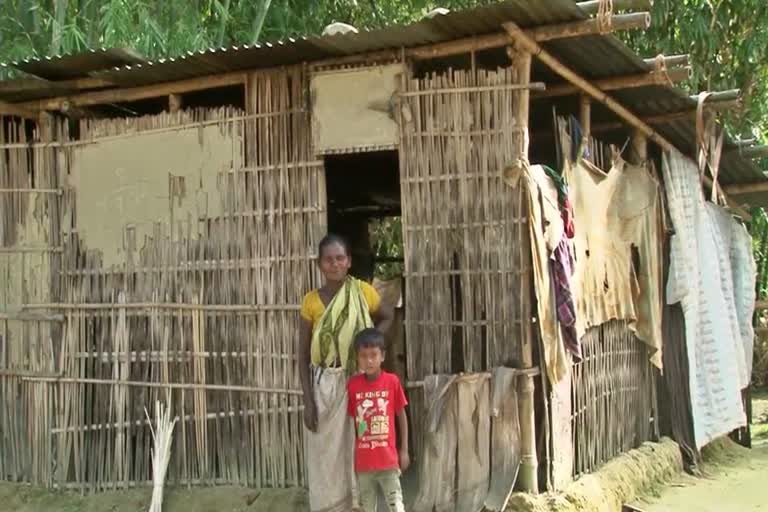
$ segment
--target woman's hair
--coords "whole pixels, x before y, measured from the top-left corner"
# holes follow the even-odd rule
[[[328,234],[324,237],[323,237],[319,243],[318,250],[318,258],[322,258],[324,249],[333,244],[337,244],[341,246],[344,250],[348,257],[350,254],[350,248],[348,242],[342,237],[338,235],[332,234]]]
[[[356,350],[363,348],[378,348],[383,351],[385,350],[385,339],[383,334],[378,329],[372,328],[366,328],[357,334],[355,338],[354,345]]]

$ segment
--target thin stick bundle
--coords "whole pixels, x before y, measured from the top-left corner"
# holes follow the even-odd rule
[[[153,490],[151,503],[149,508],[149,512],[162,512],[163,491],[165,478],[170,459],[173,431],[178,418],[171,418],[171,414],[170,407],[166,408],[160,401],[156,401],[155,412],[155,427],[153,430],[151,420],[146,407],[145,410],[153,440],[152,457]]]

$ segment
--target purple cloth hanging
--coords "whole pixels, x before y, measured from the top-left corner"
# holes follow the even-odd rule
[[[571,352],[575,361],[579,363],[582,359],[582,353],[575,326],[575,306],[570,285],[570,280],[574,270],[574,262],[567,236],[564,235],[552,254],[550,261],[550,271],[554,284],[557,317],[560,324],[561,332],[565,347]]]

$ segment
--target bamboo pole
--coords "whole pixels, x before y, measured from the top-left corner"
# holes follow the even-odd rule
[[[666,124],[682,120],[693,119],[696,114],[696,110],[692,109],[651,116],[646,116],[641,118],[642,121],[650,125],[657,125]],[[592,134],[610,132],[626,128],[626,123],[621,121],[612,121],[594,124],[592,127]],[[724,101],[708,104],[705,109],[711,112],[727,111],[739,107],[739,100],[733,101]],[[534,135],[538,138],[553,137],[550,130],[545,132],[538,132]]]
[[[518,389],[519,393],[518,410],[520,424],[521,462],[519,473],[520,488],[526,492],[534,494],[538,493],[538,465],[536,443],[536,428],[534,394],[535,387],[533,376],[524,374],[518,377]],[[523,84],[529,83],[531,77],[532,55],[524,48],[518,45],[508,50],[518,73],[518,81]],[[533,367],[533,344],[534,338],[528,316],[523,314],[524,333],[521,350],[523,366],[527,368]],[[522,126],[527,134],[530,112],[530,93],[527,89],[520,94],[518,109],[516,115],[518,124]],[[528,161],[528,139],[526,135],[521,151],[521,159]]]
[[[166,309],[194,311],[198,310],[217,311],[298,311],[301,306],[290,304],[268,304],[260,305],[238,304],[203,304],[181,303],[143,302],[137,303],[49,303],[27,304],[20,305],[22,310],[31,309],[76,310],[106,310],[137,309]]]
[[[527,30],[527,34],[535,41],[540,42],[544,42],[559,39],[601,34],[606,33],[606,29],[601,25],[601,21],[597,18],[593,18],[588,20],[552,25],[548,25]],[[651,17],[649,12],[640,12],[636,13],[616,15],[611,17],[611,22],[609,32],[613,32],[637,29],[644,30],[650,27],[651,21]]]
[[[119,379],[76,378],[53,376],[29,376],[22,379],[26,381],[77,384],[88,384],[118,386],[133,387],[167,389],[176,389],[206,391],[224,391],[267,394],[302,396],[302,390],[296,389],[283,389],[234,385],[203,384],[189,383],[161,382],[153,382],[135,381]]]
[[[757,182],[741,184],[734,184],[723,187],[725,192],[730,195],[743,195],[747,194],[768,192],[768,181],[760,181],[762,182]]]
[[[664,66],[667,68],[681,67],[685,67],[689,66],[690,60],[688,54],[680,54],[682,55],[662,56]],[[652,68],[656,68],[658,61],[658,57],[654,58],[643,59],[646,65]]]
[[[585,147],[588,146],[591,135],[591,101],[589,97],[590,96],[582,95],[580,99],[580,111],[579,122],[581,126],[582,134],[582,141],[579,142]]]
[[[0,193],[14,193],[12,194],[21,193],[48,194],[63,195],[63,189],[48,189],[26,188],[0,188]],[[0,149],[5,149],[1,144]]]
[[[87,77],[68,80],[48,80],[40,78],[25,78],[0,81],[0,91],[3,95],[23,93],[27,93],[33,91],[49,91],[54,90],[63,92],[111,87],[115,85],[113,81],[103,78]]]
[[[614,11],[647,10],[653,6],[653,0],[614,0],[612,2]],[[586,14],[593,15],[597,14],[601,0],[590,0],[577,3],[577,6]]]
[[[7,115],[21,117],[21,118],[33,121],[38,121],[39,118],[37,112],[22,105],[15,104],[0,100],[0,115]]]
[[[40,246],[42,247],[24,246],[16,246],[14,247],[0,247],[0,254],[10,254],[33,253],[60,253],[64,250],[62,247]]]
[[[631,139],[631,150],[629,160],[632,164],[640,165],[646,162],[648,158],[648,139],[643,133],[636,129]]]
[[[665,72],[659,71],[653,71],[649,73],[643,73],[619,77],[597,80],[593,82],[594,86],[604,91],[608,91],[643,87],[657,85],[669,85],[673,83],[684,81],[691,77],[692,69],[688,68],[677,68],[671,69]],[[534,98],[537,99],[566,96],[578,94],[582,91],[574,84],[564,83],[566,84],[549,85],[544,91],[535,93]]]
[[[174,113],[180,111],[183,107],[183,99],[181,95],[177,93],[173,93],[168,95],[169,112]]]
[[[20,321],[29,322],[64,322],[64,315],[49,315],[29,313],[19,312],[7,312],[5,313],[0,313],[0,320]]]
[[[604,92],[563,64],[528,36],[520,27],[513,23],[508,23],[503,26],[514,41],[541,60],[547,66],[613,112],[642,133],[666,151],[677,151],[676,147],[640,118]],[[734,204],[731,208],[747,220],[752,219],[748,212]],[[708,187],[714,186],[711,178],[705,176],[704,180]],[[727,202],[734,203],[726,197]]]
[[[436,94],[462,94],[470,92],[514,91],[522,90],[545,91],[547,86],[541,82],[534,82],[525,84],[512,84],[469,87],[447,88],[426,89],[424,90],[403,92],[399,95],[403,97],[431,95]]]
[[[731,89],[712,93],[707,97],[706,104],[729,101],[740,100],[741,94],[741,89]],[[697,95],[691,95],[690,98],[692,100],[698,102],[699,96]]]
[[[733,141],[733,144],[738,147],[749,147],[753,145],[757,142],[757,138],[751,138],[749,139],[742,139]]]
[[[756,145],[758,146],[744,147],[739,147],[735,149],[730,150],[726,153],[729,155],[738,155],[744,158],[753,159],[758,159],[768,157],[768,145]]]
[[[538,376],[542,373],[539,367],[533,367],[529,368],[517,368],[511,369],[511,373],[517,376],[524,376],[533,377]],[[415,381],[407,381],[405,384],[406,389],[419,389],[424,388],[425,384],[424,380],[419,380]],[[489,372],[484,372],[482,373],[472,374],[476,377],[484,379],[490,379],[493,375]],[[460,377],[463,374],[459,374]]]
[[[693,119],[696,114],[696,110],[692,109],[651,116],[646,116],[641,118],[642,121],[650,125],[657,125],[666,124],[682,120]],[[626,123],[621,121],[611,121],[598,123],[591,126],[591,133],[594,134],[610,132],[623,129],[627,127]],[[730,100],[711,103],[707,102],[705,109],[711,112],[727,111],[738,107],[740,103],[738,100]],[[552,130],[540,131],[533,134],[533,139],[548,139],[553,137]]]
[[[411,48],[404,51],[406,57],[416,60],[427,60],[502,47],[509,43],[509,36],[504,32],[459,39],[452,41]],[[559,39],[599,34],[603,30],[596,19],[578,21],[532,28],[528,32],[534,40],[541,42]],[[646,12],[613,16],[611,30],[618,31],[637,29],[647,29],[650,25],[650,14]],[[338,64],[338,60],[328,59],[314,64],[320,66]],[[393,61],[400,56],[399,52],[393,51],[387,55]],[[376,60],[382,60],[385,55],[379,52]]]
[[[35,118],[34,111],[39,110],[66,110],[78,107],[133,101],[219,87],[245,84],[245,72],[233,72],[145,86],[90,92],[19,103],[7,104],[8,109],[15,109],[15,115],[28,114]],[[416,60],[431,59],[475,51],[502,47],[508,44],[508,35],[504,33],[493,34],[422,46],[404,50],[405,56]],[[531,37],[537,42],[605,33],[598,19],[584,20],[534,28],[530,30]],[[650,24],[650,15],[647,11],[629,14],[612,16],[610,31],[617,31],[648,28]],[[313,62],[313,68],[339,64],[345,61],[353,62],[377,60],[396,60],[402,56],[401,52],[394,50],[386,50],[371,53]],[[0,113],[4,105],[0,104]]]
[[[90,92],[47,99],[11,104],[29,110],[66,110],[73,107],[79,107],[113,103],[127,102],[195,91],[235,85],[244,85],[246,78],[246,73],[240,71],[183,80],[129,88],[110,89],[104,91]]]

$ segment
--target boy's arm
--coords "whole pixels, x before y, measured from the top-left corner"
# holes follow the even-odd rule
[[[397,415],[397,422],[401,438],[399,454],[400,466],[401,471],[407,470],[410,465],[409,446],[408,441],[409,437],[408,430],[408,425],[406,413],[404,408],[401,408]]]

